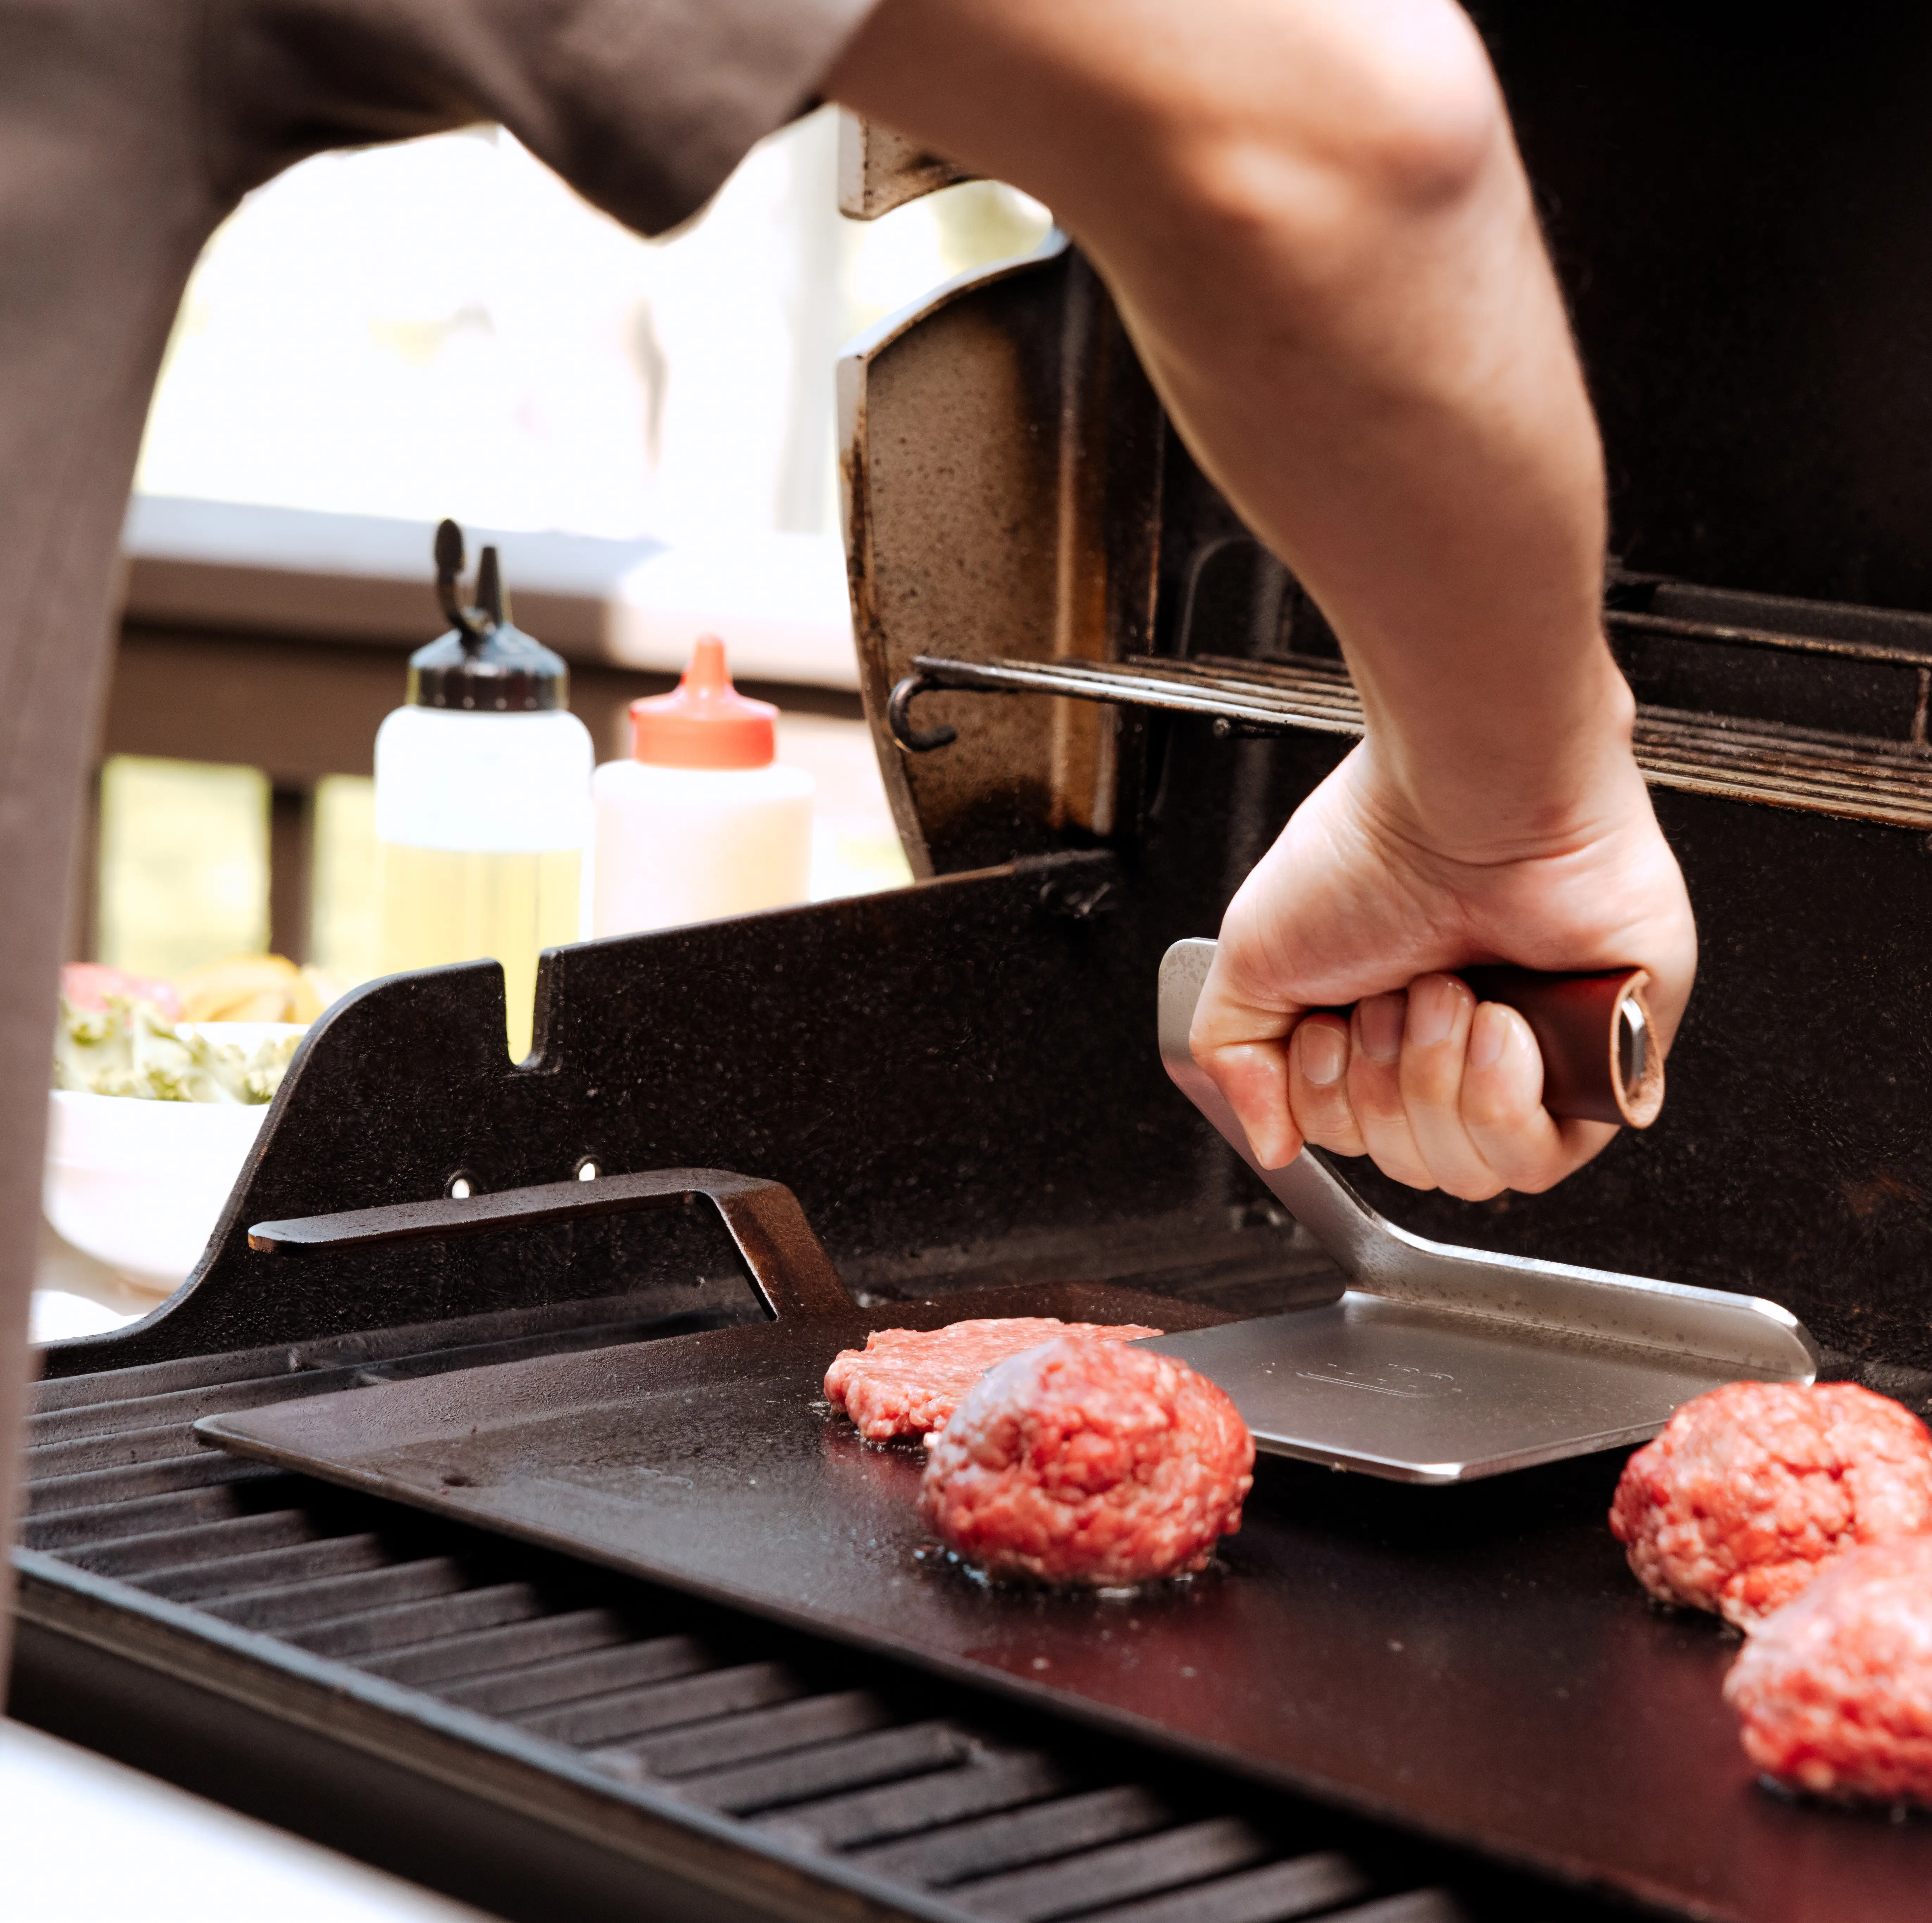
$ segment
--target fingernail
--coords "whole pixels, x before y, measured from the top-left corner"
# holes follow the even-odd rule
[[[1300,1030],[1300,1067],[1306,1080],[1316,1087],[1328,1087],[1339,1081],[1345,1071],[1348,1053],[1345,1035],[1325,1022],[1303,1024]]]
[[[1406,1018],[1406,995],[1400,993],[1376,996],[1360,1004],[1358,1012],[1364,1048],[1371,1060],[1380,1066],[1392,1066],[1399,1060]]]
[[[1411,986],[1408,1004],[1408,1039],[1417,1046],[1426,1048],[1438,1045],[1448,1037],[1454,1024],[1460,1000],[1459,986],[1448,977],[1430,976]]]
[[[1498,1004],[1480,1004],[1473,1018],[1467,1058],[1470,1065],[1481,1070],[1492,1068],[1501,1060],[1511,1035],[1511,1025],[1507,1010]]]

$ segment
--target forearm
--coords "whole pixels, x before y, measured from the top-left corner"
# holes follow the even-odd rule
[[[832,82],[841,98],[1048,200],[1108,279],[1167,406],[1205,467],[1321,602],[1348,650],[1388,787],[1430,836],[1503,854],[1563,840],[1591,769],[1627,767],[1628,698],[1600,638],[1603,490],[1594,427],[1504,116],[1473,30],[1447,0],[887,0]]]
[[[1375,1160],[1400,1180],[1472,1197],[1546,1187],[1597,1152],[1613,1131],[1542,1110],[1540,1057],[1520,1016],[1474,1000],[1452,970],[1486,959],[1549,969],[1643,965],[1666,1046],[1690,993],[1696,946],[1687,898],[1628,748],[1631,700],[1604,644],[1600,616],[1604,518],[1600,454],[1582,380],[1493,77],[1466,19],[1448,0],[884,0],[830,82],[834,94],[964,163],[1044,198],[1107,278],[1171,415],[1229,499],[1315,594],[1341,636],[1369,716],[1368,738],[1304,804],[1231,903],[1190,1036],[1193,1053],[1232,1104],[1264,1166],[1283,1163],[1306,1142]]]

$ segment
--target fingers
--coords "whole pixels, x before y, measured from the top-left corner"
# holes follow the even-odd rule
[[[1522,1192],[1540,1192],[1599,1152],[1618,1132],[1612,1126],[1578,1120],[1556,1121],[1541,1106],[1542,1063],[1534,1036],[1520,1013],[1500,1004],[1480,1005],[1472,1021],[1461,1093],[1460,1113],[1470,1141],[1506,1187]]]
[[[1454,976],[1432,974],[1412,982],[1408,994],[1406,1028],[1398,1073],[1401,1094],[1417,1148],[1439,1187],[1466,1200],[1488,1198],[1504,1186],[1469,1136],[1460,1112],[1463,1078],[1476,999],[1466,984]]]
[[[1403,994],[1374,997],[1358,1005],[1352,1024],[1348,1085],[1352,1114],[1366,1151],[1384,1172],[1411,1187],[1441,1190],[1463,1199],[1486,1199],[1506,1189],[1540,1192],[1598,1153],[1616,1131],[1600,1124],[1553,1120],[1541,1106],[1542,1062],[1533,1036],[1520,1015],[1500,1004],[1478,1004],[1465,984],[1451,976],[1421,976]]]
[[[1407,1024],[1408,996],[1405,992],[1370,998],[1357,1004],[1352,1023],[1352,1037],[1354,1045],[1348,1076],[1352,1104],[1369,1154],[1386,1174],[1410,1186],[1427,1190],[1438,1185],[1416,1142],[1401,1088],[1400,1067]]]
[[[1288,1101],[1288,1042],[1300,1013],[1300,1009],[1269,1006],[1245,995],[1222,950],[1210,968],[1190,1027],[1190,1052],[1233,1109],[1262,1167],[1282,1167],[1300,1152],[1304,1141]]]
[[[1350,1017],[1254,1007],[1229,992],[1210,973],[1190,1037],[1194,1055],[1234,1109],[1263,1167],[1284,1166],[1306,1142],[1343,1156],[1366,1154],[1390,1177],[1408,1186],[1480,1201],[1509,1189],[1526,1193],[1544,1190],[1596,1154],[1617,1131],[1603,1124],[1552,1119],[1541,1106],[1543,1064],[1534,1036],[1520,1013],[1499,1004],[1480,1004],[1459,978],[1437,974],[1419,977],[1406,992],[1365,998]]]
[[[1196,1060],[1215,1082],[1234,1110],[1262,1168],[1279,1168],[1294,1159],[1304,1144],[1287,1096],[1287,1048],[1282,1042],[1270,1041],[1224,1046],[1204,1053],[1196,1046]]]
[[[1304,1017],[1294,1031],[1288,1046],[1288,1096],[1294,1120],[1305,1141],[1343,1155],[1358,1156],[1365,1153],[1366,1145],[1351,1106],[1348,1078],[1352,1047],[1350,1027],[1338,1016],[1321,1013]]]

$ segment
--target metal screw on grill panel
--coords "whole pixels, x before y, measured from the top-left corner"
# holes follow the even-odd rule
[[[1112,878],[1086,882],[1070,881],[1063,878],[1048,880],[1039,891],[1041,905],[1052,913],[1082,922],[1112,911],[1118,904],[1118,898]]]

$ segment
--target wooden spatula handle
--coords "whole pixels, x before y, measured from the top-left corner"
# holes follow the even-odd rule
[[[1644,969],[1626,968],[1587,974],[1558,974],[1500,966],[1466,968],[1458,972],[1480,1000],[1507,1004],[1525,1016],[1538,1042],[1544,1063],[1544,1106],[1557,1117],[1588,1119],[1642,1129],[1654,1121],[1664,1104],[1664,1083],[1662,1048],[1644,994],[1649,977]]]

